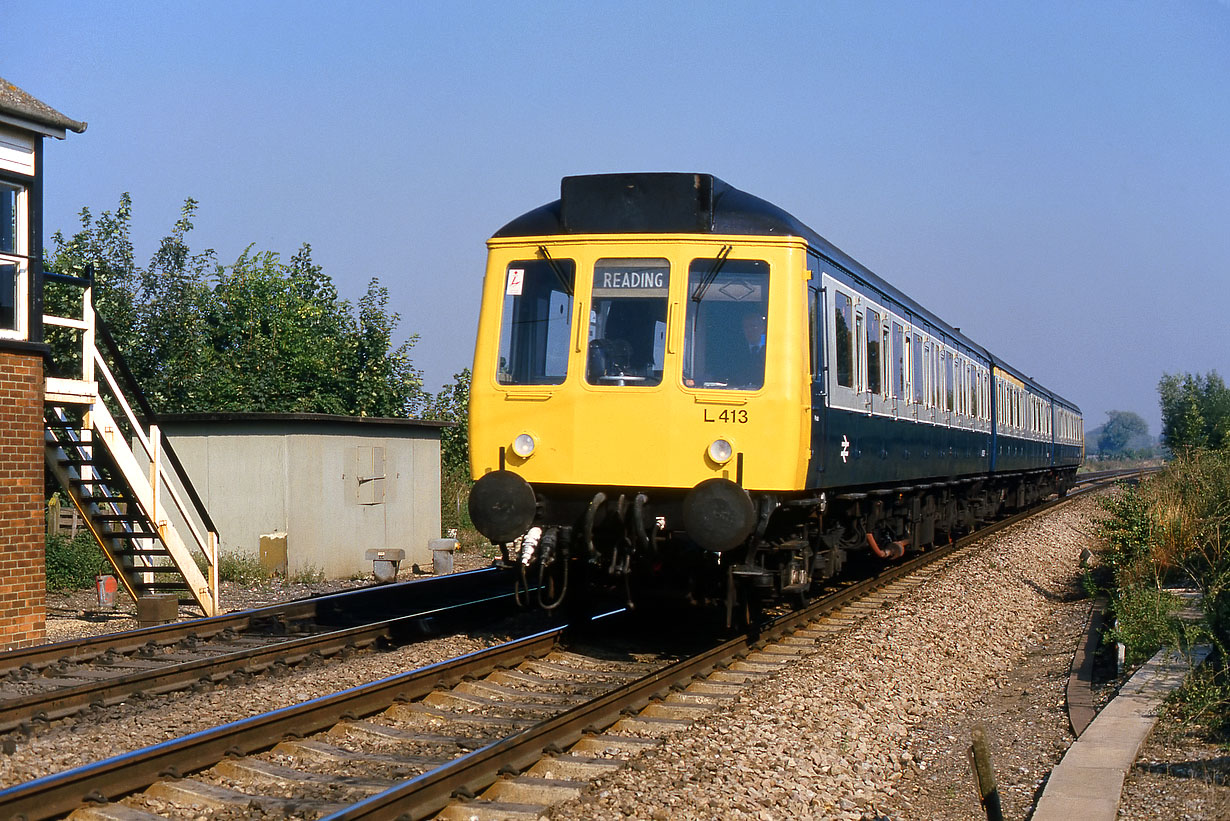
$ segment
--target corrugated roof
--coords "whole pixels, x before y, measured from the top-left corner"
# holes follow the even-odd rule
[[[73,120],[4,79],[0,76],[0,114],[13,119],[22,120],[61,132],[68,130],[78,133],[84,132],[88,126],[86,122]]]

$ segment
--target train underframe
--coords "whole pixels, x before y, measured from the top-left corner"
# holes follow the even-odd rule
[[[686,492],[676,489],[580,488],[565,486],[533,487],[533,524],[522,537],[503,543],[504,561],[519,568],[521,593],[533,604],[552,610],[568,602],[595,604],[597,591],[606,591],[632,608],[662,601],[720,608],[729,628],[751,621],[760,607],[781,600],[804,601],[815,586],[840,574],[850,558],[861,554],[875,561],[890,561],[951,541],[983,524],[1032,506],[1053,495],[1065,495],[1074,482],[1075,467],[914,483],[907,486],[831,489],[808,493],[745,492],[728,481],[698,506],[696,492],[717,479]]]

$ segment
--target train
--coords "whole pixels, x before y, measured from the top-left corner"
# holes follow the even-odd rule
[[[784,210],[705,173],[583,174],[562,179],[560,198],[515,218],[490,237],[472,374],[468,424],[473,485],[467,509],[475,526],[519,572],[519,590],[545,609],[614,592],[632,606],[665,597],[723,608],[730,625],[772,600],[806,598],[813,586],[840,573],[853,555],[886,562],[948,540],[984,522],[1070,490],[1085,451],[1081,409],[982,347]]]

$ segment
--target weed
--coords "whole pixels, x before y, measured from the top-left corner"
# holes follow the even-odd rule
[[[218,572],[220,581],[231,582],[244,586],[265,582],[269,575],[261,566],[257,556],[239,551],[224,551],[220,550],[218,556]]]
[[[322,570],[313,565],[309,564],[301,567],[294,572],[288,580],[289,581],[296,584],[315,584],[325,581],[325,575]]]

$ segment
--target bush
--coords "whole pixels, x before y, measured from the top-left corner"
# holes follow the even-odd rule
[[[74,538],[58,533],[49,533],[46,538],[46,590],[51,591],[71,590],[93,588],[96,583],[96,575],[113,573],[112,567],[88,530],[82,530]]]

